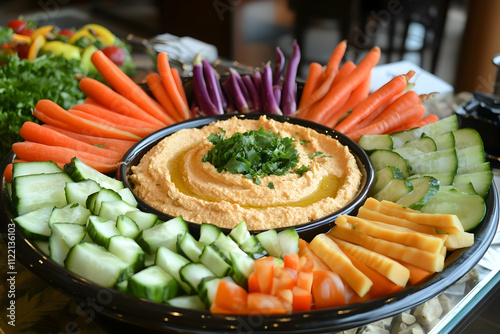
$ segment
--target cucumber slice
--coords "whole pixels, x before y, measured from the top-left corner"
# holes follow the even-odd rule
[[[50,257],[50,253],[49,242],[47,241],[34,240],[35,245],[37,246],[42,253]]]
[[[50,161],[35,161],[31,162],[13,162],[12,173],[12,180],[19,176],[31,175],[40,174],[45,174],[58,173],[63,172],[62,168],[54,162]]]
[[[456,174],[452,171],[448,172],[432,173],[418,174],[414,174],[407,178],[410,182],[412,180],[410,179],[420,178],[423,176],[430,176],[438,180],[440,184],[440,186],[445,186],[452,185],[455,175]]]
[[[478,195],[471,182],[468,183],[458,184],[453,185],[454,188],[461,192],[468,193],[466,194]]]
[[[133,211],[137,211],[139,210],[135,207],[122,200],[113,200],[111,201],[105,201],[101,202],[99,212],[99,216],[111,220],[116,221],[118,216],[124,215],[128,212]]]
[[[88,196],[86,203],[86,207],[95,215],[99,215],[102,202],[107,201],[115,201],[122,200],[118,193],[110,189],[105,188],[101,188],[99,191]]]
[[[205,246],[194,238],[190,233],[184,233],[178,235],[177,244],[177,249],[178,253],[184,256],[192,262],[200,262],[200,257],[202,253]]]
[[[230,254],[234,252],[235,253],[239,253],[243,255],[248,256],[247,255],[231,238],[223,234],[218,235],[220,236],[213,242],[212,246],[213,244],[227,259],[231,259]]]
[[[209,245],[213,243],[219,236],[223,232],[215,225],[206,223],[202,223],[200,227],[200,234],[199,241],[206,245]]]
[[[374,182],[370,192],[374,194],[378,192],[388,184],[391,180],[396,179],[403,179],[402,171],[398,168],[393,166],[387,166],[378,171],[374,175]]]
[[[242,221],[236,225],[231,231],[228,235],[231,238],[240,246],[249,238],[250,238],[250,233],[247,228],[246,221]]]
[[[213,272],[215,276],[219,277],[223,277],[231,274],[232,269],[230,260],[228,259],[212,245],[208,245],[204,247],[204,248],[199,258],[200,262],[203,264]]]
[[[212,277],[206,278],[201,281],[198,293],[198,295],[202,301],[207,307],[211,306],[215,298],[216,293],[218,288],[218,285],[221,280],[225,280],[234,283],[234,280],[228,276],[222,277],[224,278]]]
[[[417,179],[412,179],[413,189],[411,192],[397,200],[396,203],[405,207],[408,207],[412,209],[418,210],[430,201],[439,189],[439,181],[429,176],[424,176]]]
[[[383,188],[378,192],[373,195],[374,198],[380,201],[385,200],[395,202],[402,197],[409,193],[413,190],[413,186],[411,182],[410,182],[405,179],[393,179]]]
[[[433,138],[436,144],[437,148],[437,150],[443,150],[453,148],[455,148],[455,138],[453,134],[453,132],[449,131],[451,132],[444,133]]]
[[[461,167],[458,167],[456,174],[464,174],[481,172],[490,171],[491,169],[489,160],[488,162],[481,163],[479,164]]]
[[[452,132],[454,136],[455,140],[455,146],[457,149],[461,149],[473,146],[483,145],[482,139],[478,131],[472,128],[462,128]]]
[[[423,154],[416,158],[412,160],[411,166],[411,170],[412,174],[419,174],[442,173],[451,173],[455,174],[458,167],[458,160],[457,155],[455,149],[449,149],[447,150],[439,151],[428,153]]]
[[[236,283],[246,289],[248,284],[248,279],[250,275],[254,270],[254,266],[255,260],[249,257],[248,255],[239,253],[230,253],[231,260],[232,264],[232,271],[231,276]]]
[[[71,178],[65,172],[58,172],[60,173],[26,175],[17,177],[12,181],[13,187],[13,204],[18,216],[22,215],[48,205],[52,206],[61,207],[67,205],[65,190],[64,191],[66,183],[72,182]]]
[[[113,190],[117,192],[124,187],[123,183],[118,180],[101,173],[87,165],[77,158],[75,156],[69,163],[64,166],[64,171],[75,181],[81,181],[90,179],[96,181],[101,187]]]
[[[64,266],[64,262],[71,248],[75,245],[81,242],[84,238],[87,232],[85,226],[80,225],[71,223],[54,223],[51,227],[52,232],[49,241],[50,257],[57,263]]]
[[[191,295],[187,296],[180,296],[173,298],[169,299],[166,303],[168,305],[173,306],[178,308],[182,308],[196,310],[206,310],[207,308],[201,299],[198,295]]]
[[[120,235],[118,230],[114,221],[99,217],[100,216],[91,215],[88,220],[87,229],[88,234],[93,241],[97,244],[106,248],[108,247],[109,242],[110,238],[116,235]]]
[[[281,231],[277,234],[281,250],[281,258],[288,254],[298,254],[299,248],[299,236],[295,228],[288,228]]]
[[[458,120],[455,114],[447,117],[443,118],[438,121],[421,127],[395,133],[390,134],[394,143],[394,147],[398,147],[409,141],[419,139],[424,134],[432,138],[451,131],[457,130],[459,127]]]
[[[132,272],[136,272],[144,268],[145,264],[145,253],[142,249],[136,242],[134,239],[125,236],[119,235],[115,235],[109,239],[107,250],[120,258],[121,260],[130,265]]]
[[[78,203],[86,208],[88,197],[92,194],[98,192],[102,188],[93,180],[83,180],[85,181],[74,182],[70,182],[66,184],[65,189],[66,198],[68,203]]]
[[[185,265],[180,269],[180,278],[191,287],[192,290],[198,292],[199,290],[200,284],[203,279],[209,277],[215,277],[213,273],[202,263],[189,263]]]
[[[131,276],[128,280],[128,285],[127,289],[130,294],[137,297],[146,299],[161,303],[178,296],[179,290],[179,285],[176,280],[159,266],[151,266],[140,271]]]
[[[358,143],[365,151],[370,152],[379,149],[393,150],[393,141],[390,135],[362,135],[359,140]]]
[[[376,150],[369,155],[370,159],[372,163],[375,173],[376,172],[388,166],[393,166],[398,168],[402,173],[405,178],[409,176],[409,167],[407,161],[397,153],[393,151],[385,150]]]
[[[140,231],[153,227],[158,221],[158,216],[155,214],[142,211],[138,210],[131,210],[133,211],[126,212],[125,215],[126,216],[130,218],[135,222],[138,227]]]
[[[86,208],[78,203],[72,203],[60,208],[55,207],[52,211],[48,221],[49,227],[50,227],[55,223],[71,223],[81,225],[86,225],[87,221],[91,214],[90,210]]]
[[[437,147],[436,143],[432,138],[427,136],[422,136],[424,137],[415,140],[409,141],[403,144],[401,147],[412,147],[417,149],[422,152],[426,153],[436,151]]]
[[[396,148],[392,151],[397,153],[405,159],[408,160],[408,159],[417,157],[425,153],[427,153],[422,151],[415,147],[407,146],[402,146],[397,148]]]
[[[54,206],[47,205],[38,209],[17,217],[13,219],[17,224],[20,229],[29,239],[33,240],[48,241],[51,234],[51,230],[48,223],[51,214]]]
[[[463,226],[465,231],[472,231],[482,220],[486,211],[486,207],[484,198],[478,195],[470,194],[462,192],[451,186],[441,187],[438,192],[434,195],[433,199],[421,208],[420,211],[427,213],[452,214],[458,217]]]
[[[159,247],[156,253],[155,261],[155,265],[159,266],[174,278],[179,284],[186,294],[191,294],[193,290],[190,286],[181,279],[180,274],[180,269],[184,266],[190,263],[190,261],[181,255],[165,247]]]
[[[485,157],[484,145],[475,145],[456,150],[458,162],[458,168],[465,168],[471,166],[477,165],[486,162]]]
[[[166,247],[175,252],[177,248],[177,238],[179,234],[189,233],[188,226],[182,217],[178,216],[167,221],[168,222],[163,222],[147,229],[141,231],[137,239],[138,244],[148,253],[151,254],[157,251],[160,246]]]
[[[273,229],[267,231],[261,232],[255,236],[257,239],[262,246],[269,255],[269,256],[280,257],[281,257],[282,253],[277,231]]]
[[[267,253],[257,239],[255,235],[252,235],[239,247],[247,254],[255,259],[262,257],[267,255]]]
[[[485,171],[481,172],[456,175],[453,181],[453,185],[461,185],[471,183],[476,191],[478,195],[484,198],[487,194],[493,180],[493,171]]]
[[[129,265],[103,247],[92,243],[83,242],[77,244],[71,248],[66,258],[65,263],[66,268],[76,274],[82,277],[105,287],[112,287],[127,277],[129,273]]]
[[[123,201],[124,201],[130,205],[137,208],[138,204],[138,203],[135,197],[132,192],[129,188],[123,188],[118,191],[118,193]]]
[[[119,217],[118,215],[116,222],[116,226],[121,236],[122,235],[134,239],[139,235],[140,231],[139,227],[138,226],[133,219],[125,215],[120,215]]]

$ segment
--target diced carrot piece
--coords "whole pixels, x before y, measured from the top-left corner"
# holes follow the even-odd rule
[[[286,314],[287,311],[285,307],[278,297],[269,294],[261,293],[249,293],[247,300],[248,309],[250,313],[271,314]]]
[[[295,287],[292,289],[293,297],[293,311],[296,312],[300,312],[307,311],[311,310],[312,298],[312,296],[310,292],[306,290],[299,287]]]
[[[239,314],[246,311],[247,307],[247,298],[248,294],[246,290],[237,284],[235,283],[224,280],[220,280],[215,297],[213,302],[217,307]]]
[[[288,253],[290,254],[286,254],[283,258],[284,262],[284,266],[287,268],[290,268],[295,270],[299,270],[299,256],[298,254]]]
[[[302,271],[298,273],[296,286],[309,292],[311,291],[313,282],[313,276],[314,278],[313,272],[308,272]]]
[[[260,291],[263,293],[270,294],[272,290],[273,279],[274,275],[274,257],[265,257],[256,260],[254,264],[254,270],[256,273],[259,285]]]

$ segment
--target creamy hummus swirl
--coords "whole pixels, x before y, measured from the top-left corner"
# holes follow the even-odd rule
[[[243,120],[236,117],[223,121],[216,122],[199,129],[189,129],[181,130],[164,139],[143,156],[139,164],[133,167],[130,179],[134,186],[134,192],[148,204],[164,213],[174,216],[180,215],[188,221],[199,223],[205,222],[214,224],[224,228],[232,228],[244,219],[249,229],[256,230],[292,226],[318,219],[336,211],[348,203],[356,194],[361,184],[362,176],[355,159],[348,149],[333,138],[306,127],[275,121],[263,116],[257,120]],[[279,176],[275,175],[263,176],[259,185],[244,175],[218,171],[210,162],[202,162],[203,158],[214,145],[206,139],[210,134],[225,131],[227,136],[261,128],[278,133],[283,137],[295,138],[294,145],[299,154],[298,166],[306,165],[310,170],[300,175],[293,172]]]

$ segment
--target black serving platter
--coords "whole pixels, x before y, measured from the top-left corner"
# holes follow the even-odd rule
[[[357,304],[341,307],[275,316],[254,315],[240,316],[211,314],[210,312],[177,308],[126,295],[114,289],[104,288],[72,273],[49,258],[15,226],[9,212],[9,201],[6,181],[2,179],[1,188],[0,231],[5,242],[15,240],[17,260],[39,277],[64,293],[78,301],[90,300],[97,305],[95,309],[103,316],[115,321],[149,332],[190,333],[215,333],[236,332],[259,333],[329,333],[357,327],[398,314],[405,310],[412,308],[436,296],[458,280],[475,266],[487,250],[493,239],[498,226],[499,212],[499,202],[497,190],[494,184],[490,187],[486,200],[487,210],[482,223],[474,230],[475,242],[473,246],[449,253],[443,271],[435,274],[419,284],[406,288],[402,291],[393,295]],[[4,161],[2,169],[16,157],[11,153]],[[199,118],[197,126],[202,126],[206,120]],[[357,204],[363,203],[361,198]]]
[[[286,122],[310,128],[337,139],[341,144],[346,145],[357,160],[358,166],[363,175],[362,183],[356,195],[347,205],[335,212],[320,219],[304,224],[294,226],[297,231],[302,238],[309,241],[316,235],[328,231],[337,217],[342,214],[347,214],[353,211],[363,203],[373,182],[374,172],[369,158],[365,151],[356,143],[346,136],[329,128],[316,123],[297,118],[278,115],[265,115],[269,118],[282,122]],[[118,178],[128,187],[133,191],[134,185],[129,180],[129,176],[131,172],[131,167],[137,165],[144,154],[166,137],[182,129],[199,128],[220,120],[226,120],[233,117],[237,117],[243,119],[258,119],[263,114],[226,114],[222,115],[210,116],[196,118],[175,124],[160,130],[143,139],[129,149],[122,159],[123,164],[119,168]],[[135,196],[142,210],[156,214],[162,220],[166,220],[174,218],[152,207],[146,203],[140,197]],[[195,223],[187,222],[194,236],[198,236],[200,225]],[[230,229],[220,229],[226,234],[230,232]],[[258,233],[262,230],[253,230],[252,233]],[[278,231],[284,229],[278,227]]]

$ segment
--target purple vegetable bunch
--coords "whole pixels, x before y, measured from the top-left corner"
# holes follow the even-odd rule
[[[282,81],[283,71],[285,67],[285,58],[280,48],[276,46],[276,60],[273,68],[269,62],[263,66],[263,70],[248,74],[242,75],[233,68],[229,69],[229,75],[221,81],[213,66],[206,60],[197,57],[193,65],[193,85],[195,98],[191,107],[194,114],[213,115],[228,113],[260,113],[284,115],[294,115],[297,106],[296,95],[296,82],[297,72],[300,60],[300,48],[295,40],[293,46],[293,52],[287,66],[285,75]]]

